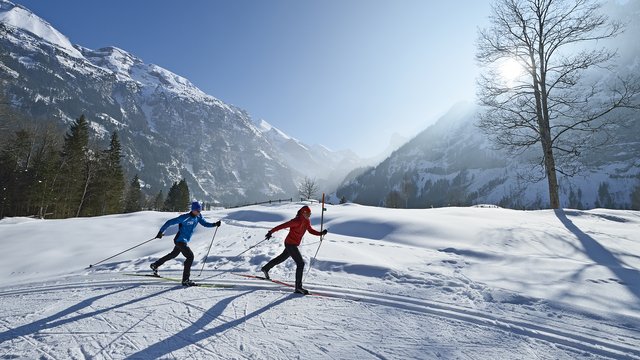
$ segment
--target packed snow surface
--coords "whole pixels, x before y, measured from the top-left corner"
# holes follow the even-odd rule
[[[286,230],[275,233],[273,239],[260,243],[269,229],[293,217],[302,203],[272,206],[259,206],[203,212],[205,219],[224,223],[218,230],[198,226],[190,244],[195,256],[191,280],[228,287],[183,287],[175,282],[130,274],[150,274],[149,264],[170,251],[176,228],[170,228],[162,239],[151,240],[163,223],[178,213],[146,212],[90,218],[55,220],[7,218],[0,221],[4,257],[0,264],[0,359],[298,359],[640,359],[640,212],[607,210],[517,211],[490,206],[415,210],[382,209],[351,204],[328,206],[321,225],[321,205],[312,204],[312,226],[329,230],[318,251],[319,237],[307,234],[300,249],[307,263],[319,251],[305,279],[305,286],[319,297],[295,295],[289,287],[261,280],[242,277],[236,274],[259,274],[259,268],[282,251]],[[290,259],[271,270],[271,278],[293,283],[296,264]],[[181,277],[183,256],[161,266],[160,274],[173,278]],[[129,251],[108,260],[100,261],[132,247]]]

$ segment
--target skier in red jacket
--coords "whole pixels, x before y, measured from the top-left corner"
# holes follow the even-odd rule
[[[275,227],[266,234],[267,239],[271,238],[272,234],[277,231],[286,228],[290,229],[285,241],[285,250],[279,255],[270,261],[264,266],[261,269],[267,279],[270,278],[268,273],[271,268],[281,263],[291,256],[297,264],[296,275],[295,292],[300,293],[305,295],[309,293],[306,289],[302,288],[302,279],[304,267],[304,261],[298,248],[305,233],[307,231],[316,236],[326,235],[327,231],[326,229],[320,232],[312,228],[309,219],[312,210],[307,206],[303,206],[297,213],[296,217],[289,221]]]

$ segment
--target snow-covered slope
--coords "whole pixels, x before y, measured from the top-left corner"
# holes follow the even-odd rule
[[[489,207],[395,210],[353,205],[327,206],[323,227],[329,230],[304,284],[320,296],[301,297],[292,294],[290,288],[268,282],[243,278],[232,273],[257,274],[264,263],[281,252],[286,231],[275,232],[275,238],[235,256],[262,241],[267,230],[293,216],[302,203],[277,206],[260,206],[204,212],[205,218],[224,222],[217,232],[199,226],[190,244],[196,256],[191,278],[204,283],[226,285],[232,288],[184,288],[172,282],[124,275],[148,273],[148,264],[172,249],[171,230],[166,235],[88,269],[87,266],[152,238],[163,222],[178,214],[149,212],[91,218],[58,220],[6,219],[0,220],[0,238],[5,240],[3,249],[7,255],[0,264],[0,293],[1,307],[0,356],[7,358],[67,358],[124,359],[174,358],[219,359],[241,358],[386,359],[513,359],[640,358],[640,212],[608,210],[520,211]],[[290,259],[271,271],[272,278],[292,282],[296,267]],[[318,238],[307,234],[300,248],[307,263],[319,247]],[[183,257],[167,262],[160,273],[179,278]],[[312,203],[312,226],[320,228],[320,206]]]

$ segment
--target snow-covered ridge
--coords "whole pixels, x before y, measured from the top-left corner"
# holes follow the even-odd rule
[[[10,26],[22,29],[31,33],[56,47],[61,49],[70,55],[77,58],[82,58],[82,54],[72,45],[68,38],[54,28],[50,24],[27,9],[21,6],[5,0],[0,0],[0,22]]]
[[[265,120],[261,119],[259,123],[257,125],[258,129],[263,133],[271,132],[285,140],[292,140],[297,141],[296,139],[292,138],[277,128],[273,126]]]
[[[129,77],[131,68],[137,64],[142,64],[142,60],[123,50],[116,47],[107,47],[96,50],[80,47],[83,54],[94,65],[108,69],[120,76]]]
[[[216,98],[203,92],[187,79],[155,64],[146,64],[143,60],[124,50],[114,46],[110,46],[96,50],[80,47],[83,55],[90,63],[105,70],[113,73],[119,81],[128,82],[133,82],[143,87],[149,93],[160,91],[164,91],[183,98],[197,99],[206,102],[215,104],[230,111],[235,112],[239,111]]]

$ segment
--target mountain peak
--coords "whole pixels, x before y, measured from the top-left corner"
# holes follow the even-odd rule
[[[60,49],[72,56],[78,58],[82,57],[81,53],[73,46],[67,37],[62,34],[47,22],[22,6],[5,0],[0,0],[0,22],[12,27],[25,31],[34,36],[39,38]]]

